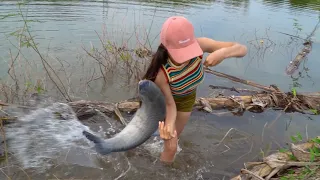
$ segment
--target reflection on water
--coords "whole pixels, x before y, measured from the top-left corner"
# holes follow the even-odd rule
[[[124,46],[130,48],[144,45],[149,47],[155,48],[159,42],[158,37],[160,27],[165,18],[174,15],[184,15],[194,23],[196,34],[200,36],[205,36],[220,40],[241,42],[249,47],[248,55],[244,58],[227,60],[213,69],[246,79],[252,80],[265,85],[275,84],[285,91],[289,91],[294,83],[298,86],[298,92],[305,91],[313,92],[319,90],[320,75],[316,69],[320,64],[317,60],[320,55],[320,31],[318,30],[313,37],[313,48],[305,62],[300,67],[301,74],[294,75],[295,78],[299,77],[298,82],[285,74],[285,68],[301,49],[304,40],[293,38],[297,36],[304,38],[312,31],[319,18],[320,8],[319,0],[198,0],[177,0],[173,1],[147,0],[128,1],[124,0],[102,1],[46,1],[36,0],[22,6],[22,12],[29,21],[30,31],[38,44],[40,50],[53,66],[60,69],[67,68],[67,72],[59,71],[59,75],[68,77],[64,81],[69,87],[65,90],[75,94],[75,99],[91,99],[117,101],[130,98],[135,94],[132,86],[128,88],[127,77],[118,75],[125,72],[124,68],[115,68],[113,73],[105,73],[106,83],[98,75],[100,71],[96,60],[84,53],[84,48],[88,50],[102,47],[99,37],[105,40],[105,46],[112,42],[116,42],[118,46]],[[305,130],[307,126],[309,136],[318,135],[319,117],[312,117],[313,121],[300,114],[292,114],[282,115],[277,119],[279,112],[268,111],[261,114],[245,113],[242,117],[210,115],[195,113],[183,134],[180,141],[182,150],[177,157],[177,162],[174,167],[164,167],[154,162],[158,156],[144,149],[117,155],[117,161],[107,164],[104,171],[84,167],[72,166],[65,167],[61,165],[52,170],[59,178],[70,177],[80,177],[84,171],[92,178],[104,177],[105,173],[111,175],[105,178],[115,178],[128,169],[127,156],[132,166],[125,179],[148,178],[156,176],[156,179],[183,179],[204,179],[210,177],[216,177],[222,179],[236,173],[242,166],[244,161],[249,161],[256,158],[261,149],[266,150],[268,145],[274,148],[282,147],[289,137],[299,131],[306,134]],[[17,1],[0,1],[0,78],[6,78],[9,65],[13,56],[17,55],[19,43],[9,34],[24,26],[18,10]],[[23,55],[19,62],[16,72],[23,72],[22,77],[30,75],[29,81],[36,82],[43,72],[39,57],[31,48],[20,51]],[[207,85],[233,86],[238,87],[243,86],[218,77],[207,75],[205,81],[198,91],[198,96],[207,96],[212,93]],[[242,139],[230,140],[214,151],[215,147],[231,127],[240,130],[232,136]],[[250,138],[241,138],[240,131],[250,134]],[[265,124],[275,122],[272,129],[265,129]],[[70,175],[62,175],[69,169]],[[42,77],[43,81],[49,81],[47,77]],[[74,172],[78,168],[84,168],[80,171]],[[111,166],[118,169],[110,170]],[[86,93],[76,93],[82,90]],[[91,86],[85,88],[87,84]]]
[[[292,5],[294,7],[298,7],[302,9],[308,9],[308,8],[313,10],[320,11],[320,2],[317,0],[290,0],[290,5]]]

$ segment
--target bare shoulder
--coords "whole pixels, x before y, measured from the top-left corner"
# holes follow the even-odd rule
[[[234,45],[238,43],[234,42],[220,41],[217,41],[213,39],[205,37],[198,37],[197,40],[200,46],[204,52],[211,53],[219,49],[233,46]]]
[[[168,84],[166,74],[162,71],[164,70],[159,69],[159,70],[155,79],[155,83],[160,87],[161,86],[166,86]]]

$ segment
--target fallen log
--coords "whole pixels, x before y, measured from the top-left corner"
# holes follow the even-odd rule
[[[320,24],[320,18],[319,20],[312,32],[309,35],[305,40],[306,41],[302,44],[304,45],[302,49],[301,50],[292,61],[291,60],[289,64],[286,68],[286,74],[288,75],[292,75],[299,67],[301,63],[305,58],[311,51],[312,47],[312,43],[311,38],[314,34],[317,29],[319,24]]]
[[[267,108],[272,108],[276,110],[285,110],[285,112],[297,112],[318,115],[320,111],[320,92],[314,93],[300,93],[295,96],[290,92],[286,93],[278,92],[265,92],[252,95],[238,96],[230,95],[232,96],[226,96],[220,95],[216,97],[200,97],[195,100],[194,110],[202,110],[210,113],[213,110],[229,109],[230,110],[238,109],[241,111],[248,111],[258,113],[263,112]],[[139,98],[136,98],[124,101],[115,104],[106,102],[96,101],[89,101],[83,100],[71,102],[68,103],[74,110],[79,117],[83,116],[94,115],[98,111],[102,112],[109,116],[115,115],[119,116],[119,112],[116,113],[116,108],[121,112],[133,113],[140,107],[140,103]]]
[[[251,180],[255,179],[264,180],[275,179],[273,180],[288,179],[306,179],[315,180],[320,178],[320,171],[317,169],[320,169],[320,159],[318,155],[315,151],[320,151],[320,136],[301,144],[296,145],[292,143],[289,150],[283,150],[272,154],[264,158],[263,158],[262,162],[250,162],[244,163],[244,168],[240,170],[240,174],[232,178],[231,180]]]

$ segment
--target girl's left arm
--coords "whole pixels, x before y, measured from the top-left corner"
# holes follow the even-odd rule
[[[225,59],[233,57],[242,57],[246,55],[247,53],[247,47],[241,44],[234,42],[230,42],[216,41],[212,39],[203,37],[204,38],[199,38],[197,39],[201,47],[204,52],[210,53],[206,59],[204,63],[205,66],[215,66],[222,62]]]

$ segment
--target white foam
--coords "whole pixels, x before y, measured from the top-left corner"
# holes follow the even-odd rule
[[[162,152],[164,147],[163,143],[164,141],[158,137],[154,137],[152,140],[152,142],[149,142],[149,141],[143,144],[143,147],[147,150],[148,150],[150,154],[154,156],[158,156],[160,152],[161,153]],[[177,153],[175,154],[179,154],[182,149],[179,145],[179,139],[178,142]]]
[[[6,128],[6,135],[9,139],[8,144],[9,151],[12,152],[17,159],[24,168],[35,168],[40,171],[44,170],[52,165],[48,162],[54,158],[58,158],[61,151],[68,151],[71,147],[87,149],[90,148],[89,143],[85,138],[82,133],[83,130],[91,131],[88,127],[79,122],[75,114],[67,104],[61,103],[55,103],[45,108],[40,108],[27,115],[21,117],[14,123]],[[65,120],[58,119],[57,113],[65,119]]]

